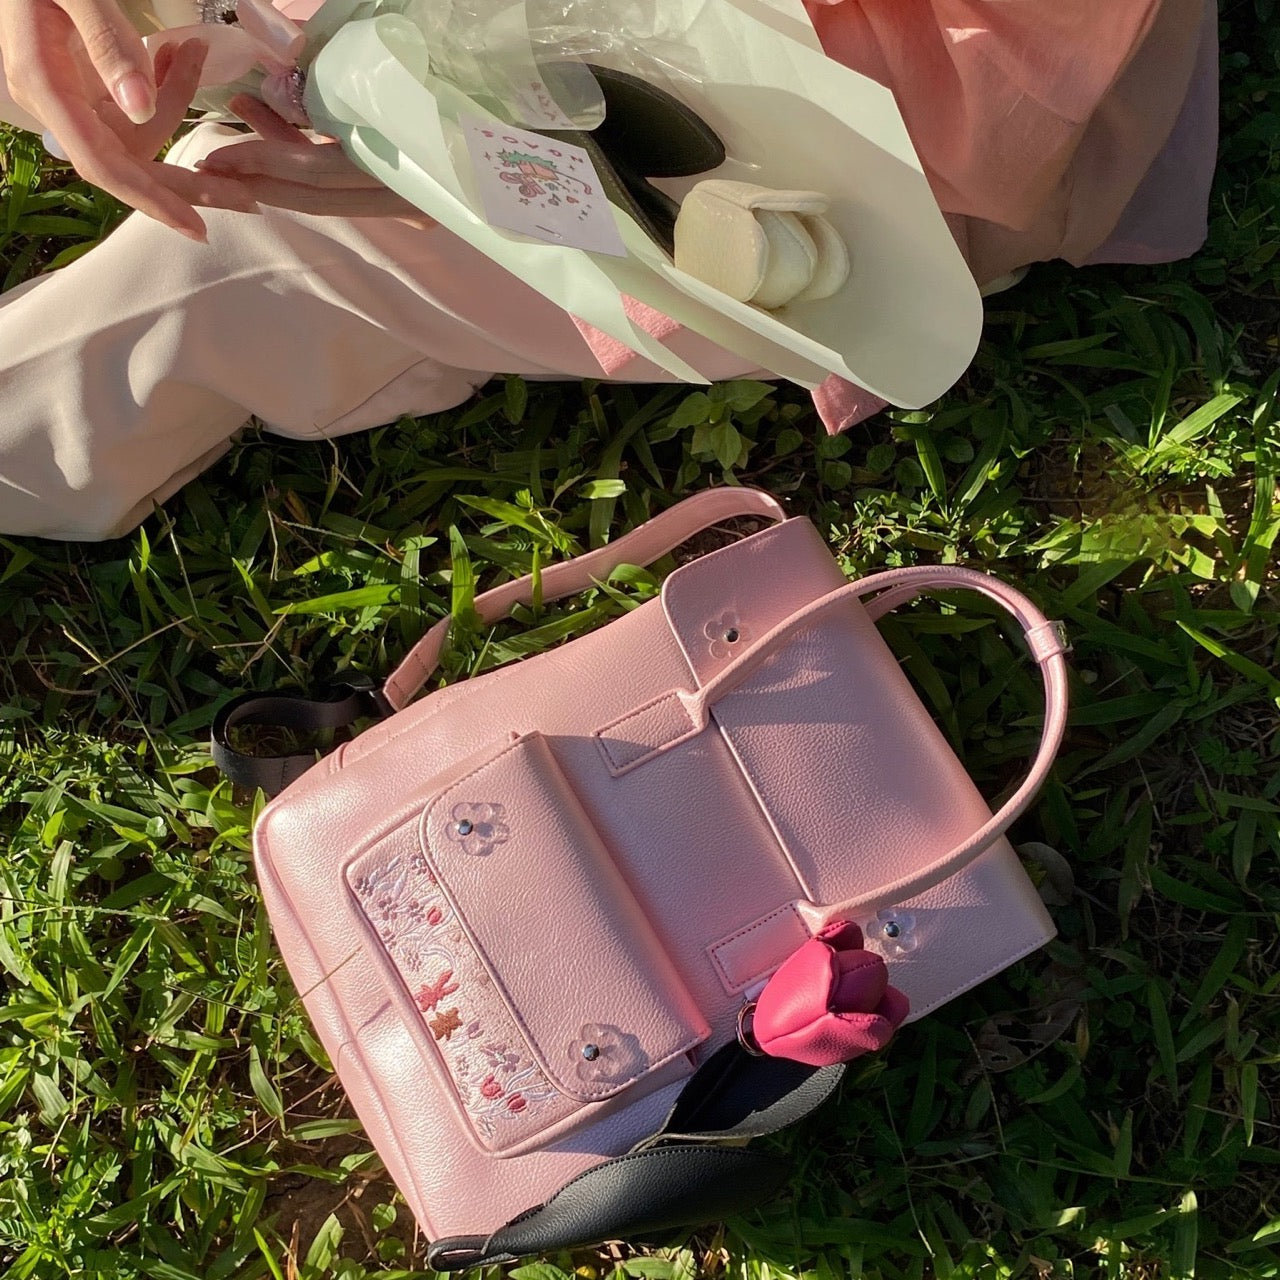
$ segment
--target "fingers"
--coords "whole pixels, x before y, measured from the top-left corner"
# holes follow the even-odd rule
[[[324,188],[263,176],[247,176],[241,179],[240,188],[260,204],[313,215],[349,218],[399,218],[412,221],[416,225],[435,225],[414,206],[386,187],[342,188]]]
[[[49,113],[49,126],[77,171],[85,180],[115,196],[119,200],[197,241],[207,239],[204,223],[191,203],[176,193],[167,173],[161,172],[175,167],[148,164],[140,161],[128,151],[119,136],[90,111],[61,106]]]
[[[123,202],[197,241],[206,239],[205,225],[192,204],[176,193],[166,174],[152,172],[173,167],[146,164],[130,153],[119,136],[91,111],[60,105],[50,113],[49,126],[79,174],[87,181],[110,193]]]
[[[205,224],[191,203],[182,199],[155,171],[130,153],[121,136],[94,111],[100,100],[105,117],[118,109],[102,97],[104,90],[97,80],[97,63],[86,79],[79,55],[80,35],[71,18],[55,0],[0,0],[0,44],[5,49],[7,75],[15,99],[44,123],[82,178],[198,242],[206,238]]]
[[[249,213],[258,212],[256,200],[248,185],[240,179],[197,172],[179,166],[154,162],[147,167],[154,172],[157,180],[178,197],[193,206],[223,208]]]
[[[196,164],[200,174],[239,179],[240,187],[260,204],[309,214],[353,218],[397,218],[423,230],[436,225],[435,221],[354,164],[336,142],[318,142],[285,121],[263,103],[246,95],[237,95],[228,105],[261,136],[218,148]]]
[[[197,164],[200,172],[247,178],[260,177],[329,190],[384,189],[383,184],[355,166],[336,143],[313,143],[304,140],[300,145],[259,139],[252,139],[218,148]]]
[[[158,102],[152,64],[140,37],[115,0],[56,0],[75,25],[90,61],[116,104],[134,124],[143,125],[152,118]]]
[[[172,136],[181,123],[198,88],[201,73],[208,50],[207,42],[193,38],[176,47],[166,44],[157,51],[155,68],[158,87],[156,110],[150,121],[140,126],[131,126],[130,150],[141,159],[152,159]]]
[[[310,145],[310,140],[302,131],[286,121],[263,102],[247,94],[238,94],[230,99],[228,105],[234,113],[264,139],[290,143]]]

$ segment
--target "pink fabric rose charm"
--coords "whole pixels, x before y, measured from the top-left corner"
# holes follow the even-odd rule
[[[882,1049],[910,1011],[907,997],[888,983],[888,971],[881,956],[864,949],[862,932],[855,923],[837,920],[799,947],[778,969],[763,988],[743,1030],[744,1044],[770,1056],[783,1057],[818,1067],[854,1059],[864,1053]]]

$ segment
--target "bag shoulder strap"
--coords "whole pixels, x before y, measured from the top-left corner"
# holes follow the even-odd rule
[[[540,575],[541,599],[549,602],[580,592],[605,579],[621,564],[647,565],[669,553],[691,537],[724,520],[744,516],[758,516],[781,522],[788,517],[776,499],[760,490],[742,487],[724,487],[703,491],[679,503],[603,547],[545,568]],[[434,625],[406,656],[384,684],[382,693],[396,710],[405,707],[437,667],[452,621],[447,617]],[[515,606],[533,603],[535,579],[531,574],[487,591],[475,599],[474,608],[484,623],[491,624],[504,619]]]
[[[231,743],[232,730],[245,725],[274,726],[303,734],[345,728],[362,719],[383,719],[406,706],[435,670],[449,633],[451,618],[436,623],[404,658],[379,691],[363,677],[338,685],[327,699],[291,694],[245,694],[226,703],[215,716],[211,733],[211,751],[216,766],[237,785],[261,789],[269,795],[277,794],[316,763],[315,751],[258,756],[238,751]],[[586,590],[624,564],[648,565],[695,535],[729,518],[755,516],[780,522],[788,518],[785,510],[773,496],[754,488],[724,486],[692,495],[607,545],[546,568],[536,581],[544,600],[551,601]],[[477,596],[473,606],[486,625],[502,620],[517,606],[531,604],[535,594],[535,576],[529,574]]]

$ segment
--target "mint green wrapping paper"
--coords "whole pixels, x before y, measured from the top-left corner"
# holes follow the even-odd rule
[[[853,263],[848,282],[832,297],[768,312],[734,300],[680,271],[622,210],[613,210],[628,256],[619,258],[542,242],[486,224],[457,122],[460,113],[504,124],[470,97],[433,73],[422,0],[330,0],[308,24],[306,108],[316,129],[338,139],[357,164],[561,307],[687,382],[706,379],[626,317],[622,295],[628,295],[781,377],[811,388],[835,373],[898,405],[917,408],[935,399],[963,373],[975,351],[983,319],[978,291],[934,200],[890,92],[822,55],[800,8],[782,0],[665,0],[660,10],[663,43],[682,42],[689,55],[677,73],[659,61],[646,68],[628,59],[624,41],[592,58],[645,76],[694,109],[724,139],[729,159],[714,173],[659,184],[678,198],[701,178],[716,176],[781,188],[823,191],[831,200],[827,216],[845,240]],[[584,12],[608,13],[608,3],[588,3]]]

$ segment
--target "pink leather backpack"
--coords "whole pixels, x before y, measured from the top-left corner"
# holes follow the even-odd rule
[[[381,689],[319,704],[250,697],[225,707],[215,728],[216,755],[233,778],[288,786],[262,813],[254,836],[260,883],[284,959],[364,1127],[429,1238],[434,1268],[462,1268],[605,1239],[646,1238],[751,1207],[783,1183],[787,1167],[739,1142],[794,1122],[829,1095],[851,1055],[879,1049],[902,1020],[919,1018],[1044,944],[1054,928],[1003,832],[1029,805],[1060,743],[1066,712],[1065,639],[1025,597],[992,577],[962,568],[908,567],[849,583],[814,527],[759,491],[731,487],[695,495],[608,546],[542,572],[544,600],[583,590],[623,563],[649,563],[716,521],[753,514],[774,524],[674,570],[657,598],[566,645],[410,701],[435,669],[449,624],[434,627]],[[1012,613],[1043,676],[1048,704],[1041,744],[1028,777],[993,817],[875,629],[875,619],[929,589],[975,590]],[[375,710],[386,718],[319,762],[237,758],[226,738],[236,723],[336,723]],[[481,595],[475,608],[490,623],[532,596],[528,578]]]

